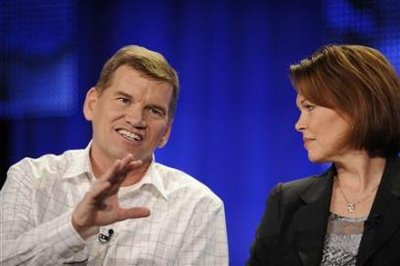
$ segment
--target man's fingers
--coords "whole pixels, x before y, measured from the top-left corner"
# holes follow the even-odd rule
[[[137,161],[132,161],[127,165],[125,169],[126,169],[127,172],[134,170],[142,166],[143,165],[143,161],[141,160],[135,160]]]
[[[119,169],[119,173],[123,174],[127,174],[128,172],[140,167],[144,163],[140,160],[133,160],[133,156],[130,154],[126,155],[121,161],[121,164]]]
[[[115,179],[116,174],[120,171],[121,165],[121,160],[116,160],[113,164],[104,174],[100,179],[101,180],[109,180],[111,181],[114,177]]]
[[[130,153],[120,160],[116,160],[116,161],[108,174],[109,174],[108,179],[113,184],[115,184],[122,183],[129,172],[139,167],[144,163],[140,160],[133,161],[133,157]]]
[[[120,221],[128,219],[137,218],[142,218],[150,216],[150,211],[148,208],[142,207],[135,207],[131,208],[125,209],[120,209],[120,211],[118,214],[118,220]]]
[[[96,181],[96,184],[93,185],[90,191],[89,190],[86,196],[96,201],[100,200],[101,199],[106,195],[107,195],[111,186],[110,182],[101,180],[102,181]]]

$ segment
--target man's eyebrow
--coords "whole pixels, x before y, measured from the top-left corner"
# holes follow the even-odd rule
[[[128,98],[132,98],[132,96],[122,91],[119,90],[115,92],[115,95],[120,95]]]

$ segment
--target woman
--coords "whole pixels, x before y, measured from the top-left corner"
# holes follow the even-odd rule
[[[297,93],[296,103],[300,111],[300,116],[295,125],[296,130],[300,132],[310,161],[317,163],[331,162],[332,166],[323,174],[277,185],[270,194],[265,213],[256,235],[248,265],[380,265],[400,265],[400,160],[398,156],[400,149],[400,82],[395,70],[384,56],[376,50],[368,47],[356,45],[333,45],[323,47],[310,57],[290,67],[290,76]]]

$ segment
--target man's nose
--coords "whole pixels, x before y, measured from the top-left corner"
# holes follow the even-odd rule
[[[134,127],[146,127],[147,125],[145,113],[145,110],[140,106],[132,106],[129,108],[127,108],[125,117],[126,121]]]

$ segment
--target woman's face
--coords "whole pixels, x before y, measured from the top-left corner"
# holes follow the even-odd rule
[[[295,125],[295,129],[303,135],[304,146],[308,153],[309,160],[313,162],[328,162],[335,161],[345,154],[347,149],[343,145],[343,139],[351,129],[351,124],[350,120],[338,114],[335,110],[314,104],[306,99],[300,94],[298,94],[296,100],[296,104],[301,113]]]

